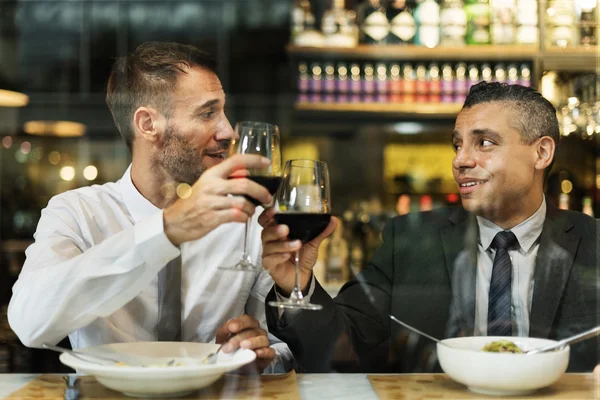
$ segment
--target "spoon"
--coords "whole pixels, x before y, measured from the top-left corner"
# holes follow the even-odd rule
[[[538,353],[545,352],[561,348],[569,344],[577,343],[577,342],[596,336],[600,334],[600,326],[591,329],[583,332],[561,340],[556,343],[543,347],[525,352],[526,355],[536,354]]]
[[[439,344],[441,344],[448,347],[453,347],[441,341],[436,338],[425,333],[401,321],[391,315],[388,316],[395,322],[427,338]]]

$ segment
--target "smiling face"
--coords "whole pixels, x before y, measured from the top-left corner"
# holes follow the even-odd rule
[[[162,137],[157,144],[157,150],[154,154],[153,165],[162,169],[175,181],[193,184],[205,170],[223,161],[227,154],[229,144],[233,136],[233,130],[224,112],[225,104],[225,95],[219,79],[212,71],[198,67],[188,69],[178,77],[176,85],[171,94],[172,98],[172,109],[169,116],[165,122],[166,126]]]
[[[507,102],[487,102],[464,109],[458,114],[452,140],[456,154],[452,164],[454,177],[459,187],[463,207],[468,211],[485,218],[506,229],[510,229],[533,214],[541,204],[543,196],[543,178],[544,168],[550,163],[544,161],[539,139],[530,144],[524,142],[519,131],[511,124],[518,116]]]

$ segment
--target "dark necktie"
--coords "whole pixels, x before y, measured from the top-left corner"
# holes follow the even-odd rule
[[[516,236],[510,231],[505,231],[497,233],[492,242],[492,245],[496,250],[493,266],[489,292],[487,336],[512,336],[511,303],[511,293],[512,265],[508,250],[518,243]]]
[[[158,341],[181,341],[181,257],[179,256],[168,263],[158,274]]]

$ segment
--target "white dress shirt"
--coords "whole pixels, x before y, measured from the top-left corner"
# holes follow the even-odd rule
[[[535,263],[539,247],[539,240],[543,227],[546,215],[546,203],[544,198],[542,204],[532,216],[510,230],[514,233],[518,240],[519,246],[508,251],[512,264],[511,310],[512,318],[517,331],[513,331],[513,336],[529,336],[529,326],[531,303],[533,292]],[[477,217],[479,232],[478,254],[476,284],[476,305],[474,331],[475,335],[487,335],[488,304],[489,290],[495,254],[496,250],[490,247],[495,235],[504,229],[484,218]]]
[[[173,246],[164,233],[163,212],[141,195],[132,183],[129,168],[118,182],[76,189],[53,197],[43,211],[34,237],[35,241],[26,251],[26,261],[14,288],[8,311],[10,326],[26,346],[38,347],[45,342],[54,344],[68,335],[73,349],[115,342],[157,341],[158,300],[157,295],[157,274],[168,262],[182,254],[182,341],[214,342],[217,329],[230,319],[246,313],[257,318],[263,329],[267,330],[264,306],[265,297],[274,283],[267,271],[247,272],[220,270],[219,266],[233,265],[241,258],[245,224],[233,223],[222,225],[199,240],[183,243],[180,248]],[[261,263],[260,226],[257,221],[259,209],[250,222],[248,247],[253,261]],[[292,361],[291,353],[285,344],[270,335],[272,346],[278,353],[277,361]]]

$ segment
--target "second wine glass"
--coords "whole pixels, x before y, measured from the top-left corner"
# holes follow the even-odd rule
[[[263,122],[244,121],[236,124],[235,131],[235,136],[230,145],[229,156],[237,154],[258,154],[271,160],[269,167],[261,169],[249,169],[244,176],[235,176],[234,178],[244,178],[249,179],[263,186],[273,195],[277,192],[281,179],[281,158],[279,128],[275,125]],[[247,246],[248,240],[249,220],[245,228],[243,251],[242,257],[236,264],[229,266],[224,266],[218,267],[222,269],[254,272],[261,268],[252,261]],[[256,206],[261,206],[260,201],[246,196],[246,198]]]
[[[299,240],[304,244],[311,241],[324,231],[329,224],[331,217],[331,205],[328,168],[325,162],[313,160],[290,160],[286,164],[280,188],[275,199],[275,219],[278,224],[286,224],[289,229],[288,240]],[[310,303],[303,295],[299,286],[300,264],[299,260],[300,250],[295,252],[295,282],[293,291],[288,300],[268,302],[270,306],[285,308],[320,310],[322,305]]]

